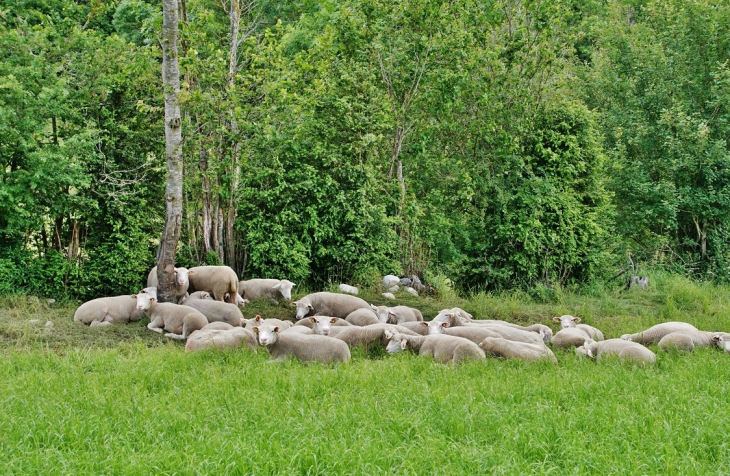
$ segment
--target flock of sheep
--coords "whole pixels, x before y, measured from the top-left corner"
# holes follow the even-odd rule
[[[287,280],[253,279],[239,282],[235,272],[227,266],[202,266],[189,269],[175,268],[175,303],[157,303],[157,269],[153,269],[148,276],[147,287],[135,295],[98,298],[81,305],[75,312],[74,321],[93,326],[139,321],[145,313],[150,321],[147,328],[175,339],[186,340],[186,352],[210,348],[265,347],[273,359],[281,360],[293,357],[301,361],[346,362],[351,358],[350,347],[358,345],[383,345],[389,354],[409,350],[444,363],[492,356],[510,359],[558,361],[551,349],[575,347],[577,355],[600,359],[609,355],[643,364],[656,362],[656,355],[644,345],[655,343],[665,350],[672,346],[688,352],[699,346],[717,346],[730,354],[730,333],[702,331],[687,323],[677,322],[662,323],[641,332],[606,340],[600,330],[580,322],[579,318],[567,315],[553,318],[562,327],[556,334],[545,324],[522,326],[504,321],[475,319],[461,308],[444,309],[429,321],[424,321],[420,310],[405,306],[375,306],[356,296],[358,289],[344,284],[339,289],[350,294],[315,292],[290,303],[296,309],[295,322],[276,319],[244,318],[239,308],[254,299],[291,300],[291,291],[295,284]],[[421,281],[389,275],[383,279],[384,297],[390,298],[398,285],[411,288],[416,295]]]

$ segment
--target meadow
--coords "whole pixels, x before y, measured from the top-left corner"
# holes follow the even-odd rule
[[[410,354],[384,355],[381,349],[355,349],[349,365],[304,364],[294,361],[270,363],[265,351],[242,350],[185,354],[182,343],[169,341],[145,329],[146,319],[132,325],[91,329],[71,322],[76,303],[48,304],[45,300],[26,296],[0,297],[0,393],[4,418],[0,419],[0,474],[277,474],[620,474],[705,475],[730,473],[730,446],[725,431],[730,414],[730,357],[717,349],[699,349],[691,355],[657,350],[657,365],[644,368],[611,360],[596,362],[576,358],[573,352],[556,352],[560,364],[490,360],[445,366]],[[428,319],[444,307],[461,306],[476,317],[547,323],[552,316],[570,313],[603,330],[608,338],[670,320],[682,320],[707,330],[730,330],[730,288],[694,282],[681,277],[655,273],[649,292],[606,287],[494,295],[478,294],[467,299],[445,289],[435,298],[401,298],[398,302],[420,308]],[[256,301],[244,309],[244,316],[293,317],[289,308]],[[365,293],[366,300],[379,303],[375,290]]]

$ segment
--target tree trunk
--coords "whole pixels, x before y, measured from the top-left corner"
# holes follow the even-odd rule
[[[162,41],[163,63],[162,73],[165,101],[165,127],[167,174],[165,197],[166,201],[166,213],[165,226],[161,237],[157,263],[158,285],[158,301],[163,302],[172,302],[174,290],[174,267],[176,248],[181,234],[183,177],[181,119],[179,95],[180,91],[180,76],[178,60],[178,0],[163,0],[163,20]]]
[[[202,228],[203,260],[212,251],[211,242],[212,227],[211,208],[211,186],[210,179],[208,175],[208,155],[203,141],[201,140],[199,155],[199,169],[201,173],[202,187]],[[200,120],[196,119],[196,123],[200,124]]]
[[[227,81],[227,89],[229,96],[229,111],[231,146],[231,169],[232,177],[230,183],[229,197],[227,210],[225,243],[226,247],[226,264],[238,272],[236,260],[236,239],[234,225],[237,210],[235,198],[240,178],[240,148],[239,127],[236,119],[232,96],[234,91],[236,73],[238,66],[237,53],[241,11],[240,0],[230,0],[229,16],[230,26],[229,71]]]

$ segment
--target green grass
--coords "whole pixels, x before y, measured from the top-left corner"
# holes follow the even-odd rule
[[[350,364],[329,366],[296,362],[270,363],[265,352],[248,350],[185,354],[181,343],[171,342],[137,324],[91,329],[71,323],[75,305],[49,306],[30,298],[0,298],[0,399],[4,413],[0,423],[0,474],[445,474],[635,474],[690,475],[727,474],[730,469],[730,445],[725,434],[730,410],[730,357],[716,349],[701,349],[690,355],[658,352],[657,365],[645,368],[610,360],[597,363],[578,359],[570,352],[558,352],[559,365],[493,360],[450,366],[407,354],[391,356],[367,355],[355,348]],[[677,277],[657,275],[648,292],[599,289],[580,294],[562,291],[550,302],[538,302],[521,293],[497,296],[479,295],[470,300],[407,298],[398,302],[418,306],[429,319],[442,308],[458,305],[480,317],[504,318],[518,322],[547,322],[550,317],[567,313],[580,316],[612,337],[668,320],[683,320],[707,329],[730,330],[730,288],[697,284]],[[256,301],[244,311],[247,316],[283,317],[294,315],[289,308]],[[55,321],[52,329],[27,323],[30,318]]]

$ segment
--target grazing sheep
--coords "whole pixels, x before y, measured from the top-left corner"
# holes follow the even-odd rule
[[[340,291],[350,294],[354,295],[358,295],[359,291],[357,287],[352,286],[345,284],[340,284],[339,287]]]
[[[190,269],[192,272],[189,281],[189,292],[200,291],[208,291],[216,301],[224,301],[237,305],[236,298],[239,283],[238,278],[234,270],[227,266],[201,266]]]
[[[693,325],[682,322],[667,322],[665,323],[661,323],[651,327],[645,331],[633,334],[625,334],[621,336],[621,339],[643,344],[647,344],[656,343],[669,333],[681,331],[698,331]]]
[[[395,285],[396,285],[400,282],[400,278],[394,275],[387,275],[383,277],[382,282],[383,289],[388,290]]]
[[[190,352],[213,348],[216,349],[237,348],[243,346],[255,348],[257,344],[255,335],[252,331],[244,329],[240,327],[232,327],[234,328],[224,330],[214,329],[203,329],[195,331],[188,337],[185,348],[185,352]]]
[[[697,347],[710,347],[716,345],[716,338],[720,333],[715,332],[701,331],[683,331],[673,332],[664,336],[657,345],[663,350],[668,351],[670,347],[674,347],[679,350],[691,352]]]
[[[195,291],[197,292],[190,293],[188,297],[183,301],[183,304],[191,300],[213,300],[212,296],[206,291]]]
[[[345,320],[350,323],[356,326],[364,326],[381,323],[378,318],[374,311],[368,308],[362,308],[354,311],[347,316]]]
[[[408,329],[398,325],[392,325],[380,323],[363,327],[351,326],[353,327],[332,327],[330,331],[330,337],[342,340],[351,346],[358,345],[367,345],[379,343],[384,346],[389,342],[384,333],[389,330],[395,333],[399,332],[408,335],[417,335]]]
[[[400,352],[407,349],[411,349],[420,355],[434,358],[434,360],[444,363],[452,362],[456,363],[468,359],[486,359],[484,351],[477,344],[464,338],[444,335],[410,336],[402,333],[398,333],[388,330],[385,334],[389,341],[386,348],[386,352],[390,354]]]
[[[371,309],[375,312],[380,322],[387,323],[400,324],[406,322],[419,322],[424,320],[420,310],[406,306],[398,306],[392,307],[371,305]]]
[[[384,292],[386,293],[382,293],[381,296],[387,299],[395,299],[395,297],[392,293],[388,292]]]
[[[147,328],[159,333],[167,332],[165,336],[180,340],[187,339],[192,332],[200,329],[208,324],[206,317],[197,310],[187,306],[179,305],[172,303],[159,303],[153,298],[147,294],[139,294],[134,296],[137,300],[137,309],[146,313],[150,320]]]
[[[587,332],[580,328],[576,327],[568,327],[560,330],[553,336],[552,343],[553,347],[557,348],[578,347],[583,345],[587,340],[591,339]]]
[[[522,342],[518,342],[498,337],[487,337],[479,343],[479,347],[488,354],[507,359],[518,359],[528,361],[533,361],[547,358],[557,365],[558,361],[552,351],[543,344],[533,344]]]
[[[354,296],[344,294],[325,292],[318,292],[307,295],[296,301],[291,303],[291,306],[296,307],[296,319],[299,320],[313,312],[316,315],[323,315],[345,319],[349,314],[357,309],[371,307],[368,303],[362,299]]]
[[[309,335],[296,333],[280,332],[279,326],[266,326],[255,327],[254,331],[257,335],[259,344],[266,347],[273,359],[278,360],[284,360],[292,355],[300,361],[318,361],[324,363],[337,362],[349,362],[351,358],[349,347],[344,341],[320,335]]]
[[[287,329],[293,326],[293,322],[272,318],[264,319],[259,315],[254,316],[256,317],[246,320],[245,321],[245,328],[253,331],[253,327],[258,327],[263,325],[267,325],[276,326],[280,327],[282,331]]]
[[[730,354],[730,334],[723,332],[716,332],[714,336],[713,335],[713,340],[717,346],[725,351],[725,352]]]
[[[195,274],[195,271],[180,267],[174,268],[175,276],[175,280],[174,297],[172,302],[179,304],[181,304],[188,295],[189,283],[190,281],[189,276]],[[157,269],[156,265],[150,272],[148,276],[147,283],[148,288],[153,287],[158,288]],[[155,293],[154,297],[157,298],[157,294]]]
[[[562,329],[573,327],[576,327],[586,332],[593,340],[600,341],[604,340],[604,336],[602,332],[598,329],[589,325],[583,324],[578,324],[581,320],[580,318],[568,315],[564,315],[560,317],[553,317],[553,320],[560,323]]]
[[[576,348],[576,354],[580,356],[586,356],[592,358],[601,359],[607,356],[614,355],[623,360],[631,360],[643,365],[647,363],[655,363],[656,359],[656,355],[651,351],[639,343],[621,339],[609,339],[598,342],[589,340],[583,345]]]
[[[244,298],[250,300],[265,297],[270,299],[278,304],[280,296],[287,301],[291,301],[291,290],[296,284],[285,279],[281,280],[275,279],[251,279],[238,282],[238,293]]]
[[[238,307],[234,304],[217,301],[201,299],[185,300],[184,305],[191,307],[201,312],[207,318],[208,322],[224,322],[236,327],[242,327],[243,316]]]
[[[74,321],[89,325],[90,327],[120,323],[126,323],[138,321],[142,318],[142,311],[137,309],[136,302],[134,298],[130,295],[121,295],[123,296],[106,297],[98,298],[87,302],[81,305],[75,312],[74,317]]]

